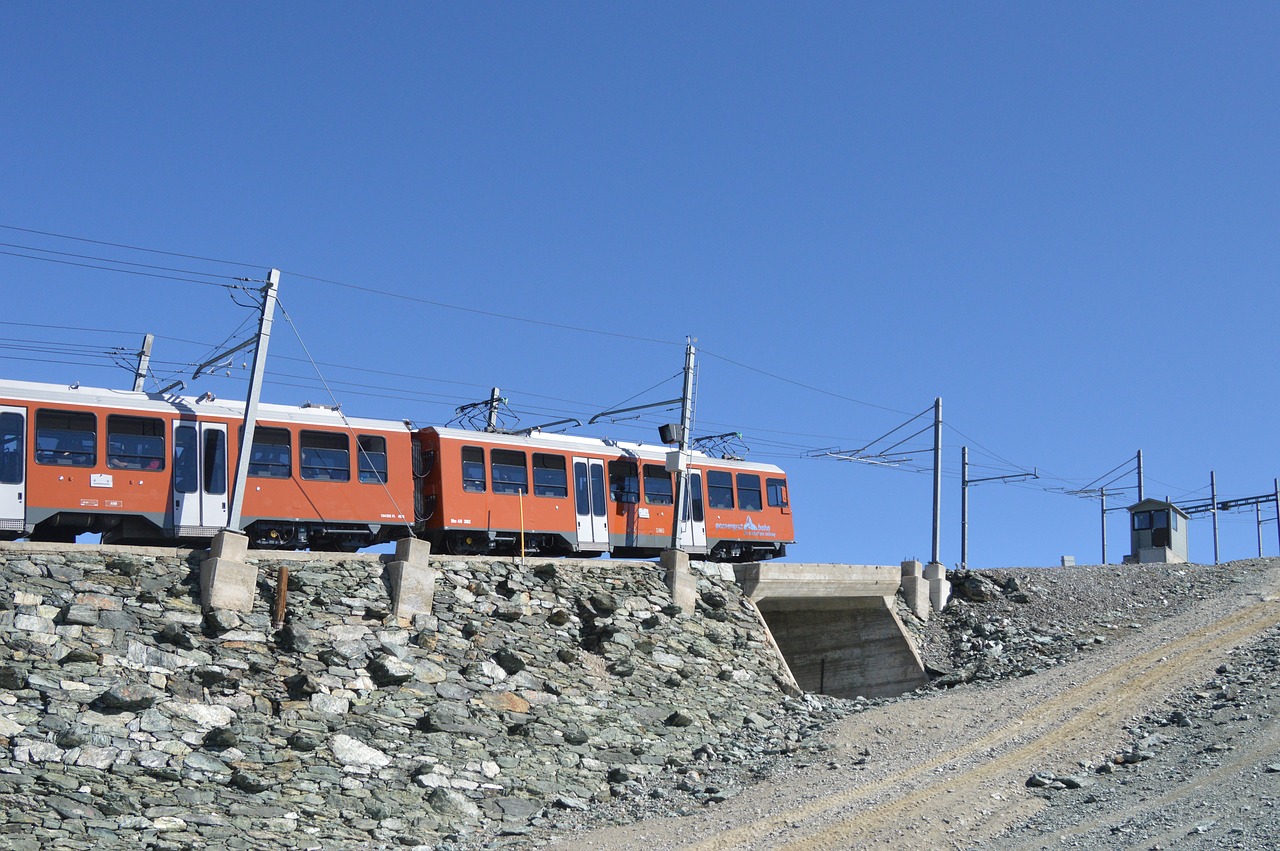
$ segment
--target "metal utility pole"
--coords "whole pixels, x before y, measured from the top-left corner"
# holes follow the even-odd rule
[[[934,405],[933,494],[933,517],[932,556],[931,563],[941,564],[940,554],[941,546],[941,518],[942,478],[941,472],[942,438],[942,398],[936,397]]]
[[[686,338],[686,346],[681,403],[681,419],[679,436],[679,460],[677,464],[673,505],[675,509],[672,527],[671,549],[676,550],[680,548],[685,510],[687,469],[690,459],[690,434],[692,426],[693,390],[695,351],[691,338]]]
[[[1263,558],[1263,535],[1262,530],[1261,503],[1255,503],[1255,516],[1257,528],[1258,546],[1258,557]]]
[[[1138,501],[1141,502],[1144,498],[1144,482],[1143,461],[1142,450],[1138,449],[1136,456],[1138,488]]]
[[[968,478],[968,446],[962,446],[962,477],[961,522],[962,527],[961,544],[961,558],[960,565],[961,569],[967,569],[968,509],[968,503],[967,490],[970,485],[986,482],[997,481],[1019,481],[1029,478],[1038,478],[1038,471],[1029,474],[1023,473],[972,479]]]
[[[1107,564],[1107,552],[1106,495],[1105,486],[1100,490],[1101,504],[1101,534],[1102,538],[1101,542],[1102,560],[1103,565]]]
[[[149,333],[145,335],[142,347],[138,354],[138,364],[135,372],[135,376],[133,388],[134,393],[143,391],[153,345],[154,335]]]
[[[1280,479],[1273,479],[1273,500],[1276,507],[1276,516],[1278,539],[1280,539]]]
[[[270,269],[266,285],[262,290],[262,308],[244,417],[243,433],[239,448],[236,471],[236,476],[227,528],[235,532],[241,532],[243,498],[247,480],[247,473],[256,423],[256,415],[261,393],[261,387],[265,370],[267,353],[277,296],[280,274],[278,269]]]
[[[969,483],[968,474],[968,446],[962,446],[962,468],[961,525],[962,529],[961,540],[960,569],[967,570],[968,509],[968,501],[967,492]]]
[[[1218,503],[1216,495],[1216,472],[1211,470],[1210,477],[1211,501],[1212,506],[1211,510],[1213,527],[1214,565],[1219,564],[1219,534],[1218,511]]]

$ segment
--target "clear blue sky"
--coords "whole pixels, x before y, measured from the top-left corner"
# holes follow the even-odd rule
[[[698,434],[740,430],[753,457],[788,469],[799,534],[792,560],[885,563],[930,555],[930,475],[805,457],[810,449],[859,447],[943,398],[946,423],[942,561],[959,561],[959,447],[969,444],[976,477],[1038,467],[1046,477],[1027,484],[971,487],[970,565],[1054,565],[1064,553],[1088,563],[1100,559],[1098,502],[1050,491],[1085,486],[1143,449],[1149,495],[1206,499],[1210,469],[1226,497],[1268,493],[1280,471],[1275,444],[1280,192],[1280,7],[1270,3],[384,3],[8,4],[0,28],[0,211],[5,310],[0,335],[0,376],[127,387],[131,377],[99,354],[155,332],[157,374],[198,361],[249,317],[221,288],[91,268],[107,258],[183,270],[152,273],[220,282],[190,273],[257,276],[282,268],[281,302],[346,412],[435,423],[499,385],[524,425],[678,395],[684,336],[699,340]],[[278,324],[266,398],[284,404],[326,400],[288,322]],[[1222,517],[1223,558],[1257,552],[1253,513]],[[14,227],[247,264],[234,266],[27,233]],[[190,383],[189,391],[243,396],[242,371]],[[591,431],[650,441],[660,414]],[[1193,558],[1213,560],[1209,521],[1191,527]],[[1110,560],[1128,551],[1123,514],[1111,514]],[[929,467],[928,434],[909,441],[914,467]],[[1277,552],[1274,521],[1264,543]]]

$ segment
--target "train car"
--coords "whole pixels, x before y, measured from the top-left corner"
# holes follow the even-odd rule
[[[418,535],[431,541],[435,550],[456,554],[507,554],[527,552],[556,555],[600,555],[649,558],[670,547],[675,518],[673,473],[667,469],[668,448],[565,435],[510,435],[430,427],[414,434],[419,447]],[[687,479],[690,495],[688,516],[682,526],[682,549],[713,560],[750,561],[783,556],[794,535],[785,474],[775,466],[719,459],[694,452]]]
[[[71,386],[0,380],[0,538],[71,542],[79,533],[100,533],[105,543],[186,543],[200,545],[227,525],[244,415],[243,403]],[[241,520],[252,547],[351,551],[411,534],[413,519],[412,434],[403,422],[348,418],[331,408],[266,405],[259,406]]]

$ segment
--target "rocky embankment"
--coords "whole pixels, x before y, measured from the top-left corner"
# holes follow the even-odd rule
[[[719,766],[754,766],[798,749],[840,709],[838,701],[784,696],[782,674],[753,611],[716,567],[699,574],[698,613],[679,613],[655,565],[605,561],[512,563],[477,559],[440,561],[433,616],[419,616],[408,629],[395,624],[377,556],[290,562],[287,621],[279,630],[270,623],[276,564],[260,562],[259,599],[252,614],[202,613],[197,599],[200,552],[77,550],[3,544],[0,556],[0,844],[9,849],[355,848],[470,847],[506,842],[612,799],[645,798],[665,787],[687,808],[725,799],[735,788],[715,780]]]

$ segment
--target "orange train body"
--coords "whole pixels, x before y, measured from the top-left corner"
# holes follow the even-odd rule
[[[253,547],[350,551],[412,535],[430,540],[436,550],[461,554],[513,554],[654,556],[671,546],[677,500],[673,454],[663,447],[565,435],[510,435],[432,427],[414,430],[404,422],[351,418],[329,408],[260,405],[246,481],[241,523]],[[242,404],[105,389],[0,381],[0,537],[71,542],[83,532],[100,533],[107,543],[202,543],[227,525],[244,412]],[[785,474],[777,467],[691,454],[680,548],[716,560],[756,560],[784,555],[794,536]]]

